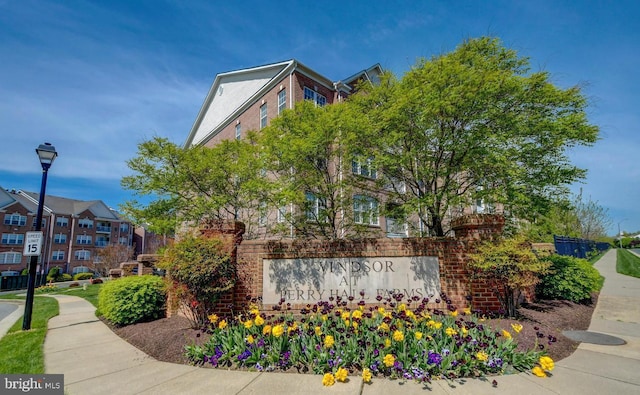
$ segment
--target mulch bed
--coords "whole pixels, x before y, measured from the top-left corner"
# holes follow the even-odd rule
[[[517,320],[501,318],[497,319],[488,319],[483,323],[497,330],[506,329],[512,332],[511,323],[520,323],[524,327],[520,334],[514,336],[518,343],[518,347],[523,350],[530,349],[540,344],[544,345],[551,357],[556,361],[566,358],[574,352],[579,343],[572,340],[562,335],[563,330],[587,330],[597,301],[597,295],[594,295],[591,304],[581,304],[565,301],[541,301],[521,306],[518,311],[520,315]],[[192,329],[189,322],[185,317],[176,315],[171,317],[149,322],[120,327],[110,326],[113,331],[122,338],[139,349],[157,360],[182,364],[189,364],[184,355],[184,346],[188,344],[202,344],[208,339],[208,335],[199,330]],[[549,336],[556,341],[550,343]]]

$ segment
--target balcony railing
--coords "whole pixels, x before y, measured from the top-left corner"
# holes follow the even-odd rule
[[[102,240],[98,240],[95,242],[95,246],[98,247],[105,247],[109,244],[108,241]]]
[[[107,233],[111,233],[112,228],[109,226],[102,226],[98,225],[100,226],[96,226],[96,232]]]

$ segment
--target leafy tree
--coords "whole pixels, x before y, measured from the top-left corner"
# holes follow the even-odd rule
[[[631,247],[631,243],[636,239],[629,237],[622,237],[618,244],[622,246],[620,247],[627,249]]]
[[[545,213],[539,215],[530,223],[524,226],[528,238],[535,242],[553,242],[553,235],[557,235],[581,238],[591,240],[608,241],[606,234],[606,230],[612,222],[608,216],[608,211],[590,198],[585,201],[580,193],[574,196],[572,200],[565,199],[557,202],[550,207]]]
[[[608,210],[599,205],[597,201],[593,201],[590,196],[587,200],[583,200],[582,195],[582,191],[576,198],[575,206],[576,208],[576,213],[580,223],[580,237],[585,239],[594,240],[604,240],[607,236],[607,228],[611,225],[612,221],[608,215]]]
[[[522,227],[527,239],[533,242],[544,242],[551,243],[554,241],[553,236],[558,235],[572,237],[580,237],[580,222],[573,204],[569,199],[561,199],[548,207],[546,211],[537,215],[529,222],[522,223]]]
[[[562,89],[553,85],[547,72],[530,72],[528,59],[521,57],[513,50],[503,47],[497,38],[468,39],[452,52],[419,62],[399,80],[389,73],[383,76],[379,85],[363,85],[360,93],[350,100],[358,109],[363,125],[359,140],[369,156],[375,157],[376,165],[384,176],[380,183],[402,186],[401,190],[392,191],[391,198],[407,213],[417,213],[421,225],[430,235],[441,236],[446,234],[445,221],[448,214],[479,200],[502,205],[514,216],[529,219],[546,210],[557,196],[566,196],[568,185],[585,176],[585,170],[571,164],[566,154],[567,149],[577,145],[591,145],[597,140],[598,128],[588,123],[585,111],[588,102],[578,87]]]
[[[102,248],[98,249],[96,253],[97,259],[94,260],[94,268],[95,272],[102,276],[109,276],[109,269],[118,268],[120,263],[129,261],[133,258],[134,252],[134,248],[131,246],[119,244],[111,244]]]
[[[179,307],[192,322],[195,327],[204,327],[210,314],[214,311],[214,307],[222,293],[231,289],[235,284],[237,275],[235,266],[225,249],[222,242],[218,239],[197,238],[192,236],[186,236],[168,248],[165,254],[158,263],[158,267],[167,271],[167,275],[170,285],[170,291],[176,298]]]
[[[474,276],[481,278],[488,282],[498,298],[507,314],[512,317],[515,315],[522,292],[533,287],[540,282],[540,277],[548,273],[551,262],[539,259],[523,236],[519,235],[512,238],[505,239],[498,243],[486,242],[479,247],[477,254],[471,254],[469,266],[474,272]]]
[[[270,206],[282,208],[282,222],[272,229],[286,235],[290,234],[292,229],[296,236],[336,239],[365,232],[367,227],[356,223],[353,216],[354,193],[356,184],[351,174],[352,147],[346,144],[349,135],[357,132],[358,126],[347,105],[343,103],[339,103],[324,107],[318,107],[307,100],[296,104],[293,110],[285,111],[266,128],[261,131],[260,143],[265,167],[272,182],[271,193],[267,194]]]
[[[144,206],[137,201],[128,201],[122,209],[139,223],[149,224],[149,229],[158,234],[170,234],[181,224],[192,221],[196,222],[205,219],[240,219],[245,222],[247,239],[251,237],[253,228],[257,221],[255,216],[266,185],[261,182],[261,168],[256,147],[251,134],[247,140],[225,140],[212,148],[201,146],[182,148],[164,138],[157,137],[139,144],[137,156],[126,163],[134,171],[133,175],[123,177],[121,183],[124,188],[135,191],[137,195],[152,198],[151,202]]]

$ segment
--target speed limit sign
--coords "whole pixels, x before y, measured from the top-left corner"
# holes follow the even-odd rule
[[[42,238],[43,234],[40,230],[36,232],[26,232],[26,241],[23,256],[39,256],[41,253]]]

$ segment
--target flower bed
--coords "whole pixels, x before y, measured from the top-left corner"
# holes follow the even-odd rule
[[[364,299],[359,302],[338,298],[308,306],[297,315],[285,310],[269,316],[262,314],[254,304],[248,312],[228,321],[211,314],[210,339],[202,346],[192,345],[186,346],[186,355],[193,363],[209,364],[215,367],[236,368],[260,371],[287,371],[310,372],[323,375],[323,385],[332,385],[337,381],[347,381],[349,376],[360,375],[363,381],[368,382],[374,377],[382,377],[429,382],[433,379],[471,377],[527,371],[535,367],[534,374],[540,375],[554,366],[542,344],[525,352],[516,350],[518,334],[523,326],[516,324],[509,330],[495,331],[485,326],[482,317],[468,309],[459,312],[443,294],[442,299],[448,306],[444,309],[428,308],[429,299],[411,298],[407,300],[400,294],[384,300],[378,296],[379,306],[365,306]]]

